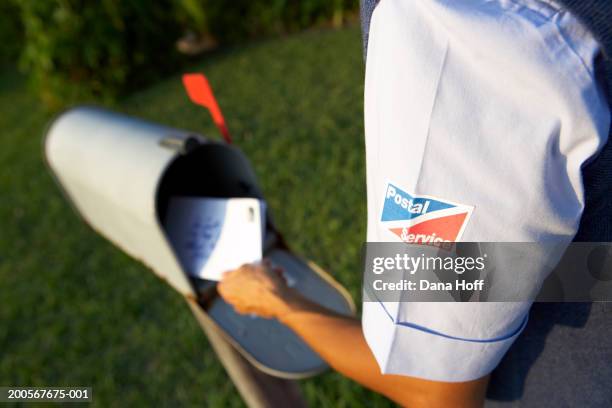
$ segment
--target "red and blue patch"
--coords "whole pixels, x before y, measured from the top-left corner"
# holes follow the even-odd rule
[[[381,219],[388,229],[403,241],[409,243],[420,243],[438,245],[458,241],[470,217],[473,207],[429,196],[409,194],[393,184],[389,183],[386,189]]]

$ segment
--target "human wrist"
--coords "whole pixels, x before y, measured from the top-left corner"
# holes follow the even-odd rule
[[[297,312],[304,311],[307,309],[307,301],[296,289],[285,287],[276,291],[275,290],[276,304],[274,317],[281,322],[286,324],[288,317]]]

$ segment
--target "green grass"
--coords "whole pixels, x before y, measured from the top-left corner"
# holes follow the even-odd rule
[[[42,159],[41,139],[51,116],[43,112],[26,88],[23,78],[6,72],[0,80],[0,385],[41,386],[92,385],[96,406],[206,405],[215,407],[242,406],[241,400],[212,353],[206,339],[182,299],[146,269],[94,233],[79,220],[59,192]],[[192,69],[206,73],[214,88],[236,142],[250,157],[278,226],[297,252],[317,262],[348,287],[358,302],[361,273],[359,254],[365,235],[365,183],[362,115],[363,67],[359,30],[351,28],[339,31],[310,32],[282,39],[269,40],[210,54]],[[166,124],[218,137],[207,113],[187,101],[178,74],[120,102],[114,109]],[[388,402],[332,372],[300,382],[311,407],[388,406]]]

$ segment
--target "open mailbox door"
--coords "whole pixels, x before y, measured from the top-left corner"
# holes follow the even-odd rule
[[[45,152],[49,167],[68,198],[85,221],[95,230],[131,256],[142,262],[183,296],[200,323],[214,324],[231,344],[250,362],[265,373],[282,378],[304,378],[326,369],[325,362],[288,328],[276,321],[238,314],[216,294],[216,283],[192,277],[185,273],[165,233],[164,224],[169,201],[172,196],[215,197],[244,197],[263,198],[248,160],[235,146],[207,140],[192,133],[162,126],[97,108],[79,107],[65,112],[52,123],[46,135]],[[303,261],[289,250],[267,216],[263,255],[284,268],[292,285],[308,298],[342,314],[354,314],[354,305],[346,290],[313,263]]]

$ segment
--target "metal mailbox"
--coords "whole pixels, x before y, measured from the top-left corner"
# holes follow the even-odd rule
[[[48,164],[67,197],[85,221],[95,230],[130,255],[145,264],[186,299],[200,324],[212,324],[252,364],[266,373],[278,377],[295,379],[312,375],[326,369],[325,362],[289,329],[276,321],[238,314],[215,293],[216,283],[191,277],[185,273],[165,233],[164,222],[169,199],[174,195],[208,197],[246,197],[263,198],[248,160],[236,147],[207,139],[193,133],[166,127],[97,108],[79,107],[65,112],[52,123],[46,135],[45,152]],[[290,251],[267,215],[265,236],[264,255],[284,268],[295,288],[309,298],[341,314],[354,314],[354,305],[346,290],[313,263],[304,261]]]

